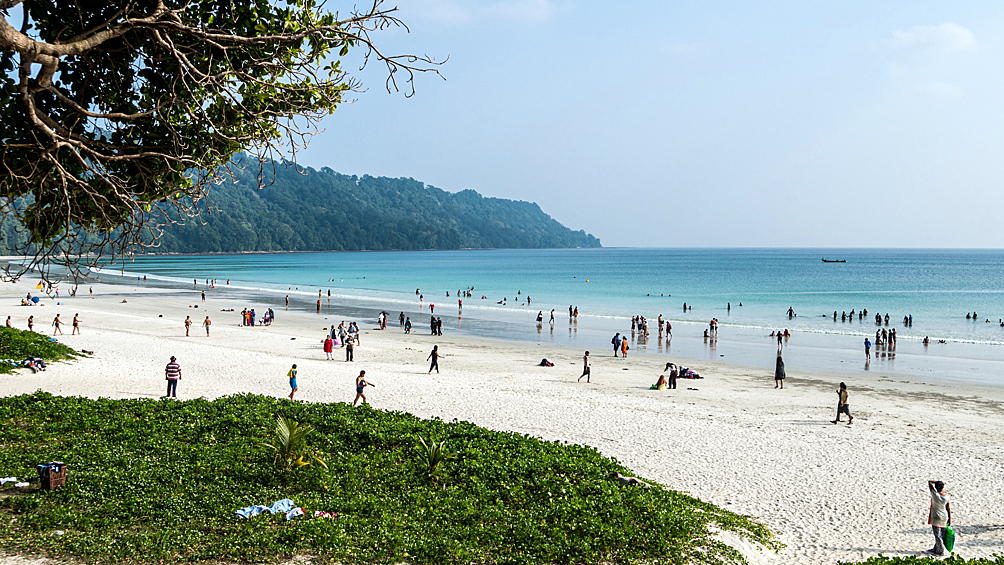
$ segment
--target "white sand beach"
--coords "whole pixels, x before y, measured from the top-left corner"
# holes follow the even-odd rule
[[[95,284],[93,299],[83,287],[76,298],[43,299],[44,306],[17,306],[33,283],[0,285],[0,314],[25,329],[27,316],[35,315],[36,330],[51,333],[50,321],[60,312],[66,334],[58,339],[76,349],[94,350],[94,357],[52,364],[46,372],[0,375],[0,395],[13,395],[43,390],[54,394],[117,398],[158,397],[164,393],[164,366],[173,354],[183,368],[179,399],[246,393],[288,396],[286,372],[294,362],[299,368],[297,400],[309,402],[352,402],[354,378],[363,368],[376,387],[366,390],[372,407],[470,421],[485,427],[594,446],[647,478],[765,522],[787,546],[778,556],[754,557],[755,561],[811,565],[861,560],[880,553],[892,556],[916,554],[934,545],[927,520],[927,479],[943,479],[953,499],[953,521],[959,536],[956,551],[964,557],[988,556],[1004,548],[1004,388],[949,386],[895,381],[879,376],[846,379],[854,425],[833,425],[838,377],[804,374],[789,366],[785,390],[775,390],[772,373],[646,354],[615,360],[607,349],[592,352],[592,384],[575,382],[581,371],[581,350],[453,336],[431,337],[419,322],[411,335],[404,335],[394,319],[386,331],[378,331],[374,320],[358,320],[363,331],[354,362],[326,361],[320,345],[325,328],[341,320],[312,313],[285,311],[278,296],[271,304],[254,303],[224,290],[211,291],[205,304],[197,292]],[[668,359],[699,370],[703,380],[681,380],[677,390],[649,391]],[[239,327],[239,312],[243,307],[274,307],[278,320],[270,327]],[[433,344],[440,345],[442,374],[428,375],[426,359]],[[77,312],[82,320],[82,334],[71,337],[69,323]],[[200,326],[207,313],[213,321],[210,338]],[[190,337],[185,337],[183,323],[186,314],[194,321]],[[536,366],[544,356],[556,363],[550,368]]]

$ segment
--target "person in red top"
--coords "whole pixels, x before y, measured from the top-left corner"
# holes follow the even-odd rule
[[[333,358],[332,352],[333,352],[333,339],[329,336],[325,338],[323,346],[324,351],[328,360],[332,360]]]
[[[165,377],[167,381],[167,392],[166,396],[176,398],[177,381],[181,379],[181,370],[180,366],[176,361],[176,357],[171,356],[170,361],[167,365],[165,371]]]

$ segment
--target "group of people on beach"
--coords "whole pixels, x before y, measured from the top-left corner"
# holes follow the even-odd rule
[[[255,327],[256,323],[261,326],[270,326],[275,317],[274,311],[269,307],[261,318],[257,318],[256,312],[254,308],[249,309],[245,308],[241,313],[241,326]]]
[[[333,360],[334,346],[337,345],[345,349],[345,362],[354,362],[354,352],[356,347],[361,343],[360,336],[360,332],[356,322],[350,322],[347,326],[345,321],[341,321],[338,326],[332,326],[327,330],[327,334],[323,341],[323,349],[328,360]]]

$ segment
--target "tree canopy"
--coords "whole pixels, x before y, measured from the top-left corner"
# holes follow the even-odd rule
[[[545,248],[600,247],[600,240],[582,231],[573,231],[549,216],[535,203],[485,197],[473,190],[451,193],[409,178],[361,177],[340,174],[328,168],[304,170],[305,174],[279,166],[275,178],[266,177],[267,186],[260,190],[252,190],[258,181],[247,171],[239,171],[232,181],[213,187],[211,194],[215,210],[203,217],[204,222],[167,225],[153,252],[202,253],[212,252],[406,250],[477,248]]]
[[[427,57],[386,55],[372,42],[371,33],[404,24],[378,0],[367,8],[340,15],[311,0],[0,0],[0,168],[0,220],[20,225],[3,245],[33,258],[23,268],[62,260],[78,266],[96,261],[98,253],[120,257],[156,240],[163,225],[157,219],[187,217],[197,212],[208,187],[227,171],[234,154],[243,150],[260,157],[259,170],[275,156],[294,156],[317,130],[317,123],[361,85],[338,61],[355,48],[387,67],[387,90],[403,89],[410,96],[416,72],[436,71],[438,63]],[[17,278],[24,270],[6,270],[6,278]]]

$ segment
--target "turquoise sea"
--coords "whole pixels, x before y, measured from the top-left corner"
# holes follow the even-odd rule
[[[789,371],[906,375],[916,379],[1004,382],[1004,264],[1004,250],[762,249],[662,249],[606,248],[602,249],[255,254],[216,256],[142,256],[120,268],[102,270],[103,281],[116,274],[132,280],[146,273],[149,283],[191,288],[195,278],[201,291],[207,279],[216,279],[219,286],[260,296],[262,301],[281,304],[286,293],[298,307],[314,310],[318,289],[324,293],[324,313],[366,320],[381,310],[409,315],[420,334],[428,325],[428,306],[434,303],[447,331],[520,341],[545,342],[606,353],[613,332],[630,333],[630,316],[648,317],[652,332],[648,340],[635,336],[633,352],[680,358],[707,359],[772,369],[777,343],[768,337],[771,330],[788,328],[794,334],[784,350]],[[896,354],[880,350],[866,367],[862,341],[881,327],[898,329]],[[673,341],[659,340],[654,329],[659,314],[673,323]],[[702,333],[711,317],[719,319],[719,340],[703,340]],[[456,290],[474,286],[473,298],[463,298],[463,314],[459,316]],[[841,321],[842,312],[868,310],[868,317]],[[889,324],[875,325],[874,313],[889,314]],[[579,317],[569,321],[568,306],[579,308]],[[536,327],[536,312],[544,311],[544,325]],[[847,260],[843,263],[824,263],[821,258]],[[905,325],[902,318],[913,315],[913,325]],[[556,321],[553,327],[548,322],[553,307]],[[793,319],[785,315],[790,307],[798,314]],[[978,322],[965,316],[976,311]],[[931,346],[921,343],[929,335]]]

